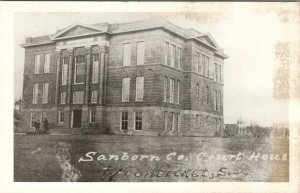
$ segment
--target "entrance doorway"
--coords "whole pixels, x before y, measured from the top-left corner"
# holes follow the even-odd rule
[[[80,128],[81,126],[82,110],[73,110],[72,113],[73,111],[72,116],[73,114],[72,119],[72,128]]]

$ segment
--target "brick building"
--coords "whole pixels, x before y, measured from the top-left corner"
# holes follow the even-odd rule
[[[81,24],[73,25],[58,31],[54,35],[26,38],[26,42],[21,46],[25,48],[25,59],[23,96],[26,106],[23,112],[26,127],[32,127],[32,121],[47,117],[53,130],[59,130],[72,133],[100,133],[139,135],[180,135],[213,136],[218,132],[222,132],[224,126],[223,115],[223,67],[226,56],[210,34],[203,34],[193,29],[184,29],[164,20],[148,20],[136,22],[119,24],[111,24],[105,23],[90,25]]]

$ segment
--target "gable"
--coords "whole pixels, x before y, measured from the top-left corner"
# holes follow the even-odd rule
[[[205,42],[205,43],[210,45],[214,47],[217,47],[207,36],[204,36],[196,38],[200,40],[203,42]]]
[[[78,25],[77,25],[73,27],[68,30],[67,30],[61,34],[56,37],[57,38],[61,38],[68,37],[77,36],[93,33],[102,32],[99,30],[93,29],[86,27]]]

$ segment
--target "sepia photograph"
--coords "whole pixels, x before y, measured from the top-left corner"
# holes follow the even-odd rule
[[[299,170],[299,159],[295,160],[299,151],[299,114],[300,84],[299,45],[299,3],[236,3],[230,2],[164,3],[164,9],[150,9],[160,5],[159,1],[151,4],[136,3],[141,10],[132,8],[132,4],[118,4],[126,6],[117,10],[103,3],[93,3],[95,9],[86,11],[55,9],[47,10],[43,1],[41,11],[13,11],[12,35],[13,101],[12,139],[13,183],[30,182],[93,182],[153,182],[196,182],[204,185],[208,182],[223,183],[230,186],[230,182],[255,182],[276,184],[293,183],[294,170]],[[299,192],[295,188],[286,192]],[[94,11],[101,6],[103,11]]]

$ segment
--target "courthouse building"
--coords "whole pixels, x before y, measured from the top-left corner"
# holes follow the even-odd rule
[[[144,135],[165,135],[212,136],[222,132],[224,127],[223,112],[223,71],[224,61],[227,57],[217,43],[210,34],[204,34],[193,29],[184,29],[164,20],[147,20],[137,22],[114,24],[103,23],[91,25],[81,24],[72,25],[61,30],[58,30],[56,34],[47,36],[26,38],[26,42],[22,46],[25,50],[25,60],[23,94],[23,99],[26,105],[22,112],[24,119],[23,125],[28,128],[32,127],[35,120],[42,120],[47,117],[52,131],[73,133]]]

